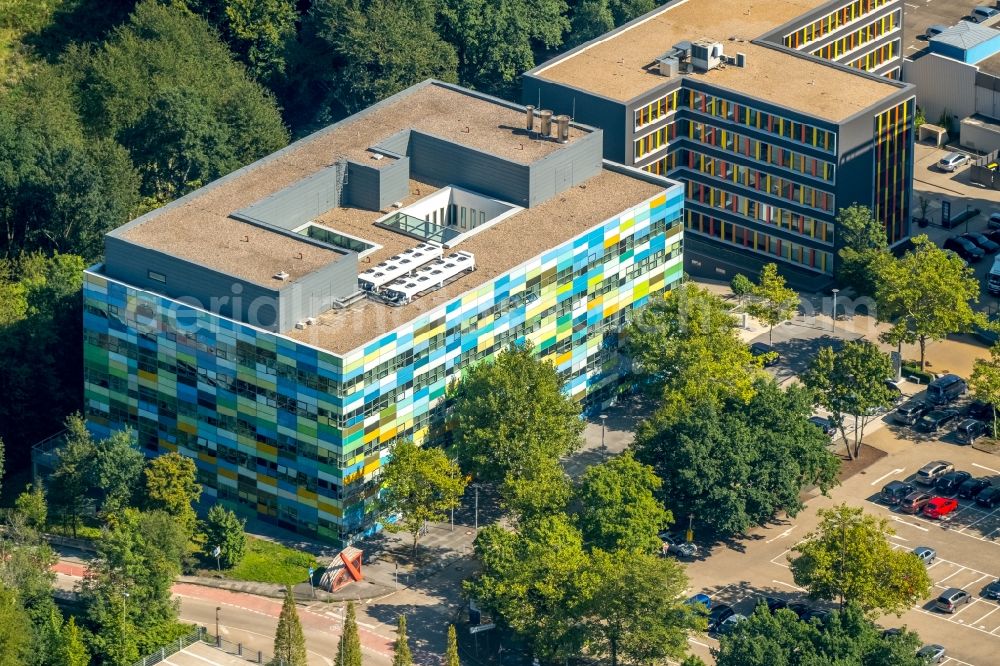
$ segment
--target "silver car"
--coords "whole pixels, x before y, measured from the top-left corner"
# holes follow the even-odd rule
[[[950,152],[941,159],[938,163],[939,169],[946,172],[954,172],[969,161],[969,157],[963,153],[955,152]]]

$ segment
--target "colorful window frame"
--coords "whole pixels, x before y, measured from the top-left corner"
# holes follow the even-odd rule
[[[888,4],[892,0],[855,0],[855,1],[795,31],[784,36],[783,42],[786,47],[797,49],[801,48],[830,34],[843,26],[863,18],[880,8]]]
[[[681,96],[682,92],[687,92],[678,89],[651,103],[639,108],[634,111],[634,130],[638,130],[653,123],[677,110],[682,100]]]
[[[835,60],[864,46],[899,28],[901,21],[901,12],[897,10],[878,19],[822,47],[811,52],[815,56],[830,60]]]

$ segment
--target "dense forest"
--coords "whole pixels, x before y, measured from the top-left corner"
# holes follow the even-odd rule
[[[79,288],[83,266],[101,260],[103,233],[285,145],[288,141],[337,120],[430,76],[517,101],[520,73],[560,51],[590,39],[655,7],[657,0],[5,0],[0,3],[0,396],[0,438],[6,440],[9,468],[24,467],[30,445],[58,430],[65,415],[81,407],[82,373]]]

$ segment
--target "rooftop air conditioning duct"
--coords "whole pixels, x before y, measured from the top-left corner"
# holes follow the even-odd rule
[[[569,129],[570,117],[566,115],[560,115],[555,117],[557,132],[557,139],[559,143],[567,143],[569,139]]]
[[[549,110],[541,110],[539,114],[540,116],[540,133],[541,137],[549,137],[551,134],[551,124],[553,113]]]
[[[529,132],[534,132],[534,123],[535,119],[534,114],[535,107],[533,105],[529,105],[525,107],[526,116],[525,120],[526,126],[526,130]]]

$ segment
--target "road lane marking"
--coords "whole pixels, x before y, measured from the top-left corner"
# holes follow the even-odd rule
[[[896,516],[890,516],[895,521],[926,532],[930,531],[929,529],[920,525],[908,522],[903,519]]]
[[[977,463],[972,463],[972,466],[974,466],[991,472],[995,474],[1000,474],[1000,470],[998,470],[984,466]]]
[[[904,468],[897,468],[885,474],[871,482],[869,486],[876,486],[887,477],[895,475],[904,471]]]
[[[769,544],[779,539],[789,536],[791,532],[795,529],[795,526],[792,526],[780,534],[773,538],[765,542]]]
[[[806,592],[806,590],[793,584],[787,583],[776,579],[772,579],[772,582],[777,584],[782,585],[801,592]]]

